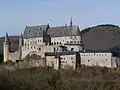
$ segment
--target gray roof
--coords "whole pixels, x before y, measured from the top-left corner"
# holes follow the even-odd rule
[[[23,36],[25,38],[29,38],[38,37],[42,37],[43,35],[43,31],[47,31],[46,30],[48,26],[46,25],[39,25],[37,26],[26,26]]]
[[[73,27],[72,25],[72,29],[70,26],[65,26],[51,27],[48,28],[48,25],[41,25],[37,26],[28,26],[26,27],[23,35],[24,35],[24,38],[28,38],[39,37],[43,37],[43,31],[47,31],[48,35],[50,35],[51,37],[55,37],[68,36],[72,36],[70,35],[75,36],[81,35],[80,34],[80,32],[79,27],[74,25]]]
[[[70,51],[65,51],[63,52],[55,52],[57,53],[51,52],[45,52],[45,56],[57,56],[58,57],[64,55],[73,55],[78,53],[80,52]]]
[[[72,36],[70,35],[75,36],[80,35],[80,31],[78,27],[79,26],[72,26],[72,28],[69,26],[59,26],[57,27],[51,27],[48,31],[47,33],[52,37],[56,37],[65,36]]]

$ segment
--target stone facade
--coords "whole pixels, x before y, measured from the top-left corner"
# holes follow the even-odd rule
[[[50,27],[48,23],[47,25],[30,26],[26,26],[23,36],[22,33],[19,39],[19,47],[17,51],[11,52],[13,50],[10,50],[10,44],[8,34],[6,34],[6,37],[4,43],[4,62],[8,61],[6,60],[11,60],[14,62],[16,62],[16,60],[23,60],[27,55],[31,54],[35,54],[40,56],[45,59],[45,64],[48,66],[54,67],[56,69],[64,68],[68,67],[72,67],[74,69],[78,68],[76,67],[83,64],[84,65],[93,66],[110,67],[116,67],[116,58],[113,57],[112,53],[108,52],[98,52],[100,53],[94,52],[84,52],[84,47],[82,43],[82,39],[79,28],[78,26],[70,24],[70,26],[64,25],[66,26]]]
[[[114,61],[112,53],[108,52],[88,52],[86,53],[80,53],[81,59],[81,64],[89,66],[95,66],[108,67],[114,67],[112,64],[113,59]]]

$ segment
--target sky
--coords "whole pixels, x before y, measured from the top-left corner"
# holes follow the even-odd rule
[[[23,33],[26,26],[26,25],[30,26],[48,24],[49,22],[50,26],[59,26],[67,24],[69,25],[70,19],[71,16],[72,18],[74,26],[75,25],[79,25],[80,29],[81,30],[82,30],[88,27],[95,26],[101,24],[112,24],[119,25],[120,23],[120,0],[0,0],[0,36],[4,36],[7,31],[9,35],[20,35],[21,31]]]

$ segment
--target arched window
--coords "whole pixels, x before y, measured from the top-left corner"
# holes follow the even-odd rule
[[[59,44],[58,41],[57,44]]]

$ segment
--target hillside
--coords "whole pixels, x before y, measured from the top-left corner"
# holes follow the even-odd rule
[[[86,50],[101,51],[109,51],[109,49],[115,50],[119,48],[120,48],[120,28],[117,26],[109,24],[104,24],[106,25],[99,25],[92,27],[87,28],[81,31],[81,33],[83,37],[82,39],[83,41],[84,46]],[[11,46],[12,46],[11,49],[13,51],[17,50],[18,46],[18,42],[19,36],[10,36]],[[4,37],[1,37],[0,40],[0,53],[3,53],[2,48],[3,50],[3,45]]]
[[[112,49],[112,51],[114,51],[120,47],[120,28],[118,26],[106,24],[107,25],[99,25],[94,27],[90,27],[81,31],[81,33],[83,37],[84,38],[82,38],[85,49],[89,51],[91,50],[96,51],[108,51]]]
[[[11,46],[10,50],[11,48],[11,51],[16,51],[18,48],[19,40],[19,36],[10,36],[10,40],[12,48]],[[1,58],[3,58],[2,54],[3,56],[3,44],[5,37],[0,37],[0,55],[1,59],[0,57],[0,63],[3,59]]]
[[[9,38],[11,43],[10,43],[12,47],[11,48],[12,51],[14,51],[18,49],[19,40],[19,36],[10,36]],[[5,37],[0,37],[0,53],[3,53],[2,49],[3,51],[3,44]]]
[[[47,68],[37,67],[39,68],[22,69],[14,71],[9,72],[9,71],[4,70],[0,70],[0,90],[120,90],[120,69],[114,69],[95,67],[80,67],[78,70],[74,71],[70,70],[72,69],[64,70],[59,70],[57,71],[50,68],[45,67]]]

